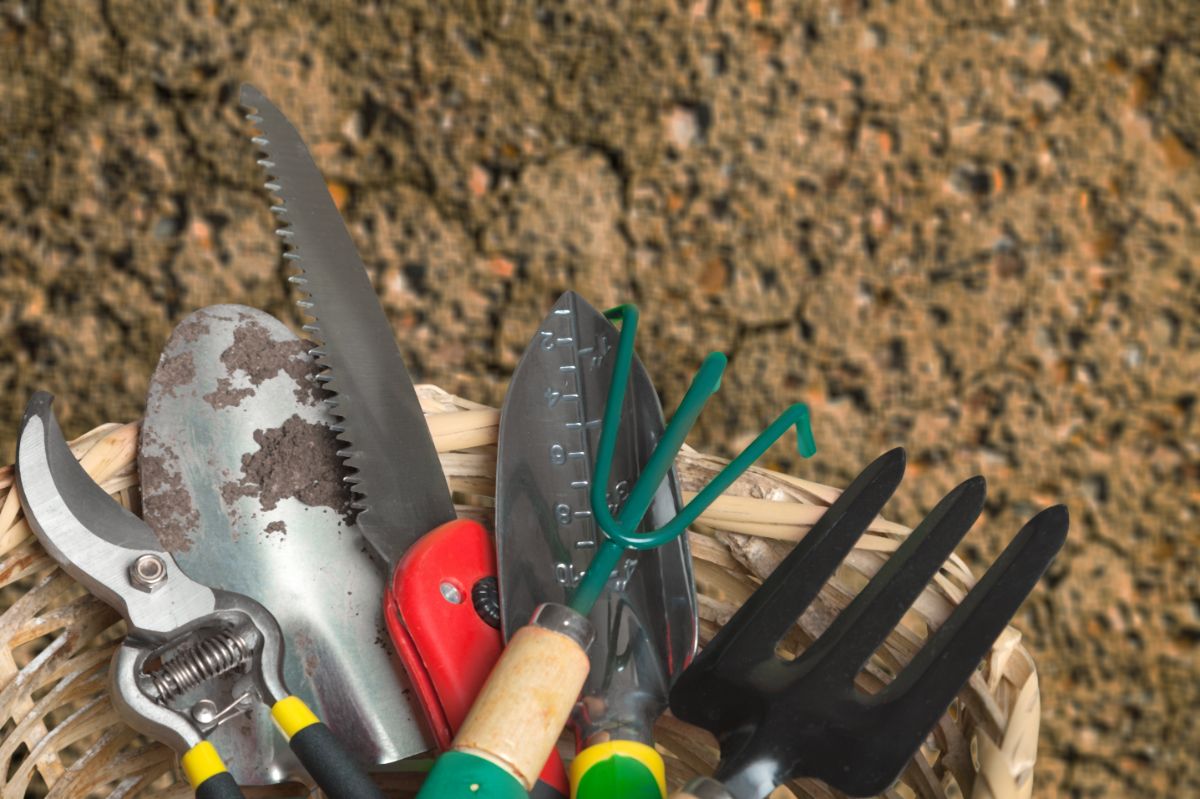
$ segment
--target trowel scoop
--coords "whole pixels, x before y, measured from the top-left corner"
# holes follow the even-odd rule
[[[541,325],[515,372],[504,404],[500,436],[496,527],[503,625],[507,637],[527,622],[540,602],[568,602],[604,539],[592,516],[589,496],[600,429],[611,382],[619,334],[614,325],[576,293],[564,293]],[[652,727],[665,706],[670,683],[693,656],[697,632],[695,596],[687,538],[683,535],[652,551],[628,551],[618,563],[606,593],[589,615],[598,635],[589,652],[591,670],[571,719],[581,747],[587,747],[589,761],[628,762],[633,772],[660,772],[661,762],[652,747]],[[612,505],[623,502],[663,432],[663,413],[645,367],[635,359],[622,411],[623,424],[616,445],[608,491]],[[678,485],[673,470],[658,488],[646,517],[646,527],[661,527],[676,515],[680,504]],[[629,796],[633,787],[625,783],[620,794]],[[659,795],[654,780],[647,791]]]
[[[428,749],[405,679],[387,644],[380,602],[385,580],[355,530],[336,440],[306,344],[275,318],[246,306],[218,305],[197,311],[180,323],[168,343],[151,383],[139,454],[144,517],[185,572],[195,580],[257,599],[277,617],[286,639],[285,680],[366,763],[386,764]],[[301,777],[304,771],[264,715],[232,718],[212,736],[239,784],[272,784]]]

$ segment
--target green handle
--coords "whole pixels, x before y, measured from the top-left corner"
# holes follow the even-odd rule
[[[451,750],[440,755],[417,795],[417,799],[528,799],[528,794],[520,782],[506,770],[487,759],[461,751]]]
[[[665,768],[662,758],[653,747],[640,742],[615,740],[585,748],[577,755],[570,768],[572,799],[609,799],[613,797],[624,799],[664,799],[666,793]]]

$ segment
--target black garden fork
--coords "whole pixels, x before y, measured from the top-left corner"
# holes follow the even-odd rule
[[[817,778],[852,796],[878,795],[892,784],[1042,575],[1065,540],[1069,520],[1065,506],[1050,507],[1030,520],[940,628],[933,632],[910,663],[881,691],[869,696],[855,688],[854,679],[979,516],[987,492],[983,477],[973,477],[952,490],[909,536],[877,574],[819,638],[797,658],[787,662],[776,655],[777,644],[831,576],[901,482],[906,461],[903,448],[882,455],[862,472],[678,679],[670,694],[670,708],[678,718],[713,732],[720,744],[722,756],[713,779],[694,779],[676,799],[761,799],[786,780],[803,776]]]

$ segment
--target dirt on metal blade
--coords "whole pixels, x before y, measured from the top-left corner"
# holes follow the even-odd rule
[[[151,380],[139,451],[143,517],[186,574],[207,585],[241,593],[261,602],[277,618],[285,638],[284,675],[287,683],[366,763],[387,764],[426,749],[417,706],[409,699],[404,676],[388,646],[380,638],[384,577],[353,526],[344,464],[335,456],[334,419],[321,401],[324,394],[314,379],[319,369],[307,353],[308,346],[271,315],[244,306],[220,305],[198,310],[179,323]],[[304,777],[304,771],[278,735],[268,713],[254,713],[217,728],[212,739],[240,784],[267,784]]]

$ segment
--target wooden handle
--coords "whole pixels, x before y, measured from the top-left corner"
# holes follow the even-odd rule
[[[489,676],[452,744],[451,749],[485,758],[501,766],[530,790],[560,735],[589,671],[587,649],[594,635],[591,624],[585,617],[561,605],[545,604],[537,610],[531,623],[517,631]]]

